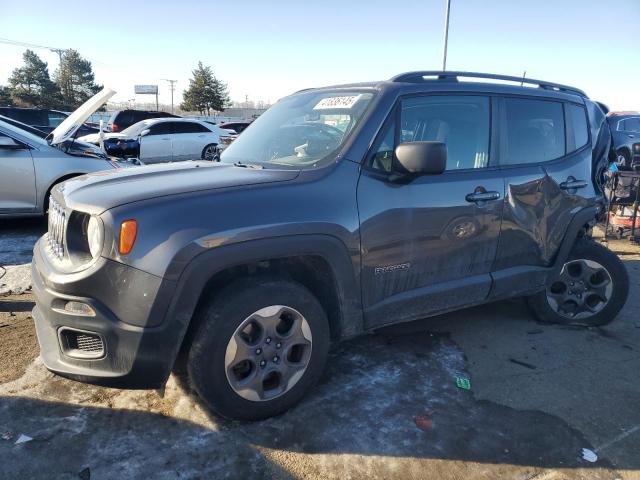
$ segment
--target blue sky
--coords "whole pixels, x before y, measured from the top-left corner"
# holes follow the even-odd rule
[[[21,1],[3,0],[0,19],[0,37],[43,45],[76,49],[93,63],[97,80],[119,91],[114,100],[132,99],[134,83],[159,83],[161,103],[169,103],[168,87],[161,79],[177,79],[178,99],[199,59],[212,67],[216,75],[228,84],[233,100],[273,101],[296,90],[310,86],[384,79],[402,71],[440,68],[445,0],[348,1],[326,0],[310,2],[296,0],[203,2],[190,0],[142,2],[82,2]],[[570,84],[584,89],[591,97],[605,102],[615,109],[640,109],[640,0],[452,0],[448,63],[448,69],[521,75],[525,69],[528,77]],[[0,44],[0,85],[5,83],[13,68],[20,64],[24,48]],[[36,50],[54,72],[58,56],[45,50]]]

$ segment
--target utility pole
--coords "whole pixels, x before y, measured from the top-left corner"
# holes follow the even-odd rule
[[[177,80],[167,79],[162,79],[164,80],[168,82],[169,82],[170,86],[171,98],[171,112],[173,115],[174,111],[174,95],[175,85],[177,82]]]
[[[448,40],[449,23],[450,7],[450,0],[445,0],[446,2],[445,24],[444,37],[443,51],[442,58],[442,70],[445,71],[446,69],[447,54]]]

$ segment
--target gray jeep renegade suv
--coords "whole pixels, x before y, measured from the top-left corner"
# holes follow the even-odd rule
[[[190,381],[203,400],[220,415],[240,419],[259,419],[282,412],[298,402],[321,375],[330,343],[384,326],[509,297],[526,296],[539,321],[600,326],[613,320],[627,299],[628,279],[624,266],[612,252],[588,239],[590,228],[604,207],[600,184],[610,151],[611,135],[601,108],[578,89],[540,81],[465,72],[411,72],[388,81],[305,90],[285,98],[256,120],[224,153],[220,163],[190,162],[92,174],[69,180],[52,192],[49,231],[34,248],[33,279],[37,303],[34,313],[43,361],[52,372],[81,381],[126,388],[162,388],[178,358],[185,359]],[[468,77],[492,82],[461,81]]]

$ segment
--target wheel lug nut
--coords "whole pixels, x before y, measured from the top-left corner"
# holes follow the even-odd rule
[[[274,356],[273,358],[273,362],[276,363],[279,361],[279,357],[278,356]]]
[[[262,353],[262,349],[261,348],[257,348],[255,351],[256,354],[259,355]]]
[[[268,336],[265,340],[266,343],[269,344],[271,343],[271,338],[269,337]]]
[[[570,282],[570,285],[573,286],[574,286],[574,282]]]
[[[281,348],[282,345],[279,341],[276,345],[276,348],[279,348],[277,349]]]
[[[266,365],[266,361],[262,360],[260,363],[260,366],[263,367]]]

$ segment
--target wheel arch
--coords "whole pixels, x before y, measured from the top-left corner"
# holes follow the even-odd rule
[[[318,298],[327,315],[333,340],[354,336],[364,331],[359,282],[359,255],[355,255],[356,265],[343,242],[334,237],[325,235],[296,235],[288,237],[281,237],[243,242],[211,249],[198,254],[188,263],[176,284],[172,282],[171,291],[165,292],[174,297],[167,312],[166,321],[179,321],[183,326],[184,333],[180,341],[183,352],[197,327],[197,311],[223,286],[236,279],[257,275],[276,276],[293,280],[305,286]]]
[[[45,215],[48,205],[48,199],[50,194],[53,187],[60,183],[78,176],[84,175],[87,172],[74,172],[72,173],[67,173],[61,176],[56,178],[50,182],[46,189],[43,189],[43,195],[40,200],[39,205],[41,208],[41,213]]]
[[[556,255],[551,271],[548,276],[548,280],[554,278],[559,274],[571,251],[576,242],[586,234],[593,225],[598,214],[599,205],[594,205],[577,211],[566,229],[564,237]]]

